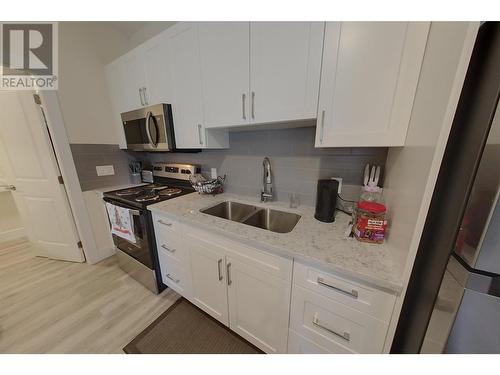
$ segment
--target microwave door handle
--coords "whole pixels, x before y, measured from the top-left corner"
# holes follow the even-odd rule
[[[153,112],[148,112],[146,117],[145,126],[146,133],[148,138],[149,144],[155,148],[156,148],[157,145],[153,142],[149,129],[149,122],[151,121],[152,113]]]

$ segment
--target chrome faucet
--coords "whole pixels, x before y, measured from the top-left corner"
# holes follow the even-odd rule
[[[261,192],[261,202],[271,201],[273,198],[272,175],[272,173],[270,161],[268,157],[265,157],[263,161],[263,189]]]

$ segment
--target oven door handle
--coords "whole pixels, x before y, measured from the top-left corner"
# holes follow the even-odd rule
[[[123,208],[129,210],[129,211],[132,215],[139,216],[140,216],[141,212],[139,210],[128,207],[124,205],[121,205],[116,202],[106,198],[103,198],[104,201],[109,203],[115,206]]]

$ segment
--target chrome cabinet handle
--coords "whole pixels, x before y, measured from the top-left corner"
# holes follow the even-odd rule
[[[255,119],[255,92],[252,91],[251,96],[252,100],[251,107],[251,113],[252,119]]]
[[[223,277],[221,273],[221,267],[223,259],[222,258],[218,260],[218,279],[220,282],[223,278]]]
[[[244,92],[242,95],[242,117],[245,121],[246,119],[246,95]]]
[[[143,88],[141,88],[143,87],[139,88],[139,93],[141,105],[143,106],[145,105],[143,97]]]
[[[161,219],[159,219],[158,222],[163,225],[171,227],[169,226],[172,226],[172,223],[168,223],[164,221]]]
[[[337,287],[326,282],[325,281],[323,278],[319,277],[317,279],[317,283],[322,285],[340,292],[345,294],[353,298],[357,299],[358,297],[358,291],[354,289],[353,289],[350,291]]]
[[[319,327],[343,339],[349,342],[350,340],[350,333],[345,331],[343,333],[339,333],[321,324],[318,319],[317,316],[314,316],[312,322],[314,325]]]
[[[202,125],[200,124],[198,124],[198,130],[199,142],[201,146],[203,144],[202,135]]]
[[[164,244],[162,244],[161,247],[167,251],[171,253],[175,253],[176,251],[175,249],[171,249],[169,248]]]
[[[170,275],[172,274],[167,274],[166,277],[176,283],[179,283],[180,280],[179,279],[175,279],[175,278]]]
[[[17,188],[13,185],[0,185],[0,188],[4,188],[8,190],[15,191],[16,189]]]
[[[230,285],[232,284],[232,281],[230,277],[230,271],[231,263],[228,263],[226,267],[227,269],[226,268],[227,274],[227,284]]]
[[[320,137],[320,143],[323,143],[324,131],[324,126],[325,114],[325,110],[322,110],[321,120]]]
[[[149,100],[147,92],[147,86],[146,88],[144,85],[143,90],[144,101],[146,105],[149,105]]]

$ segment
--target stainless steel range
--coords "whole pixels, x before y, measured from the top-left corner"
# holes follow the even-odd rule
[[[146,208],[150,205],[194,192],[188,180],[190,175],[199,172],[199,167],[193,165],[156,163],[153,168],[154,183],[105,193],[103,198],[106,203],[111,230],[119,265],[127,273],[156,294],[160,293],[166,286],[162,284],[151,212]]]

